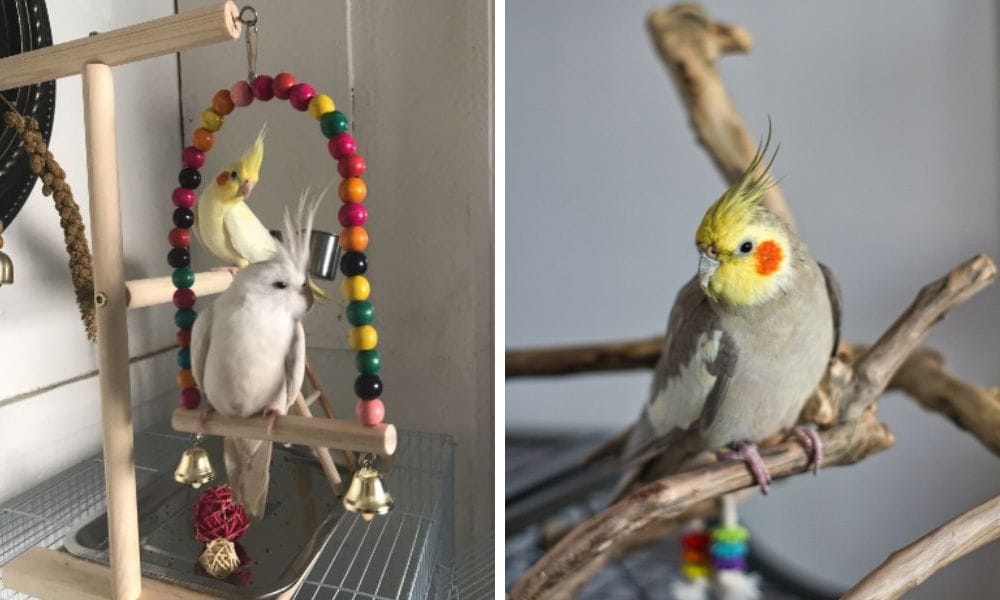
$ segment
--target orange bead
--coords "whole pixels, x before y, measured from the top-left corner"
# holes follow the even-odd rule
[[[190,369],[180,369],[178,372],[177,379],[178,385],[183,389],[187,389],[196,386],[196,382]]]
[[[214,135],[212,132],[202,128],[200,128],[194,131],[192,145],[194,146],[199,150],[206,152],[210,150],[214,145]]]
[[[365,183],[362,179],[355,177],[351,177],[341,181],[338,188],[339,197],[345,202],[361,202],[365,199],[367,192],[367,188]]]
[[[368,245],[368,235],[366,230],[362,227],[358,226],[344,228],[340,235],[340,244],[345,250],[352,251],[364,251]]]
[[[708,552],[702,550],[684,549],[682,555],[683,562],[691,564],[706,564],[710,562],[710,556]]]
[[[212,108],[217,113],[224,116],[229,114],[233,111],[235,107],[228,89],[219,90],[213,97],[212,102]]]

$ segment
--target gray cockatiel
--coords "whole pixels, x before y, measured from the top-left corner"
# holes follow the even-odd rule
[[[322,196],[308,203],[303,193],[294,222],[287,208],[284,219],[284,242],[276,245],[277,253],[271,259],[251,264],[239,271],[230,287],[219,296],[212,305],[199,314],[192,331],[192,372],[204,398],[213,409],[226,416],[248,417],[263,414],[270,417],[272,426],[276,417],[285,414],[301,389],[305,367],[305,337],[302,320],[314,301],[307,277],[309,238],[315,213]],[[263,515],[268,487],[272,442],[226,437],[224,444],[226,470],[236,501],[241,502],[250,516],[259,519]]]
[[[806,401],[818,384],[838,343],[840,314],[839,292],[830,272],[812,259],[804,243],[777,217],[762,205],[763,193],[772,182],[767,174],[756,176],[763,154],[762,149],[742,176],[707,211],[695,237],[700,256],[698,274],[681,289],[675,300],[648,401],[635,425],[615,444],[609,445],[628,468],[618,487],[618,497],[643,483],[674,473],[683,461],[697,453],[730,445],[736,458],[745,459],[765,494],[770,479],[753,443],[794,426]],[[791,430],[808,448],[817,467],[822,458],[819,438],[813,429],[797,428]]]

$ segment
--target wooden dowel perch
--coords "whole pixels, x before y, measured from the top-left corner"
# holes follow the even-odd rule
[[[206,45],[238,38],[242,30],[238,17],[239,9],[233,1],[218,4],[177,14],[115,30],[0,59],[0,91],[42,82],[80,73],[87,63],[102,63],[109,66],[116,66]]]
[[[169,276],[126,281],[126,298],[129,309],[133,309],[157,305],[171,302],[176,288]],[[195,275],[195,282],[192,288],[198,297],[221,293],[232,284],[234,277],[232,273],[224,270],[200,272]]]
[[[397,443],[397,432],[393,425],[385,424],[369,427],[350,421],[289,415],[278,417],[271,432],[267,433],[268,419],[260,416],[246,418],[228,417],[212,411],[205,418],[203,434],[265,440],[315,447],[333,448],[378,454],[394,454]],[[202,414],[200,409],[189,409],[177,408],[173,414],[172,425],[176,431],[198,433]]]
[[[985,545],[1000,539],[1000,494],[940,526],[913,543],[893,553],[882,564],[849,590],[842,600],[889,600],[897,598],[921,584],[932,575],[945,566]]]

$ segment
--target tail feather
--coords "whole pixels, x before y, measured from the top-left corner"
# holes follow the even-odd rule
[[[243,504],[244,509],[251,518],[258,520],[263,517],[269,485],[269,473],[273,444],[269,441],[254,440],[227,437],[224,441],[224,455],[228,479],[233,492],[234,501]]]

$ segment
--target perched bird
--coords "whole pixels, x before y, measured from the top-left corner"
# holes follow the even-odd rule
[[[784,430],[797,436],[810,452],[816,469],[822,460],[820,440],[813,428],[793,428],[804,404],[817,386],[838,343],[840,316],[839,290],[830,270],[814,261],[805,245],[782,220],[762,205],[764,192],[773,183],[768,174],[770,165],[760,169],[767,147],[765,143],[741,177],[707,210],[695,236],[699,257],[698,274],[680,289],[670,315],[661,357],[656,367],[649,398],[637,422],[611,446],[626,469],[617,489],[617,498],[643,483],[674,473],[685,460],[702,451],[730,446],[730,457],[745,460],[765,494],[770,478],[754,443]]]
[[[247,417],[262,414],[271,418],[271,428],[277,416],[284,414],[300,392],[305,368],[305,337],[302,320],[314,301],[307,277],[309,238],[315,213],[322,196],[308,203],[303,193],[294,221],[286,207],[284,222],[284,242],[277,245],[273,258],[250,264],[238,272],[231,286],[218,297],[212,305],[200,313],[193,327],[191,343],[192,371],[204,399],[213,409],[226,416]],[[255,519],[263,515],[268,487],[272,442],[226,437],[224,444],[226,469],[235,497]]]
[[[263,157],[266,124],[248,150],[235,162],[225,166],[201,193],[195,206],[194,232],[203,245],[217,257],[234,266],[242,268],[251,263],[267,260],[277,252],[277,243],[246,203],[258,180]]]

